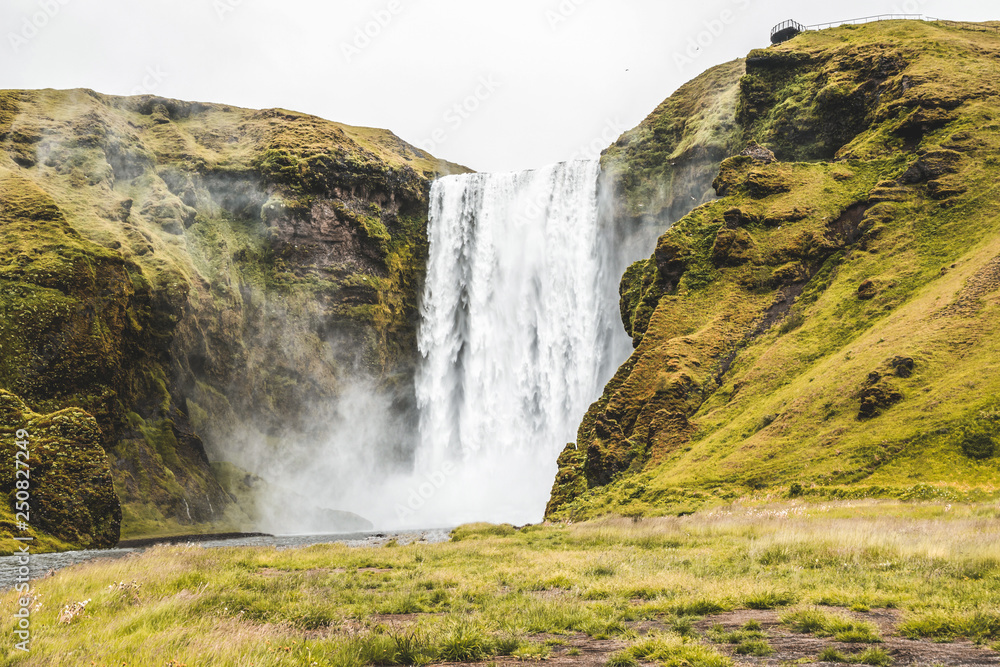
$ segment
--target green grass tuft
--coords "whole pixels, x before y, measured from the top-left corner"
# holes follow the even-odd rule
[[[765,639],[745,639],[737,644],[733,650],[735,654],[762,657],[773,655],[775,651]]]
[[[848,643],[871,643],[880,642],[881,638],[877,627],[873,623],[851,619],[845,616],[829,614],[815,609],[807,609],[790,612],[780,617],[781,622],[794,632],[814,634],[823,637],[833,637],[836,641]]]
[[[850,664],[857,664],[872,665],[880,667],[889,667],[893,662],[890,656],[883,650],[879,648],[870,648],[858,653],[852,654],[846,654],[832,647],[826,647],[817,657],[817,662],[832,662]]]
[[[956,610],[933,610],[915,614],[905,619],[899,626],[899,632],[904,636],[914,639],[928,638],[938,640],[950,640],[965,638],[978,642],[1000,639],[1000,611],[977,610],[972,612]]]

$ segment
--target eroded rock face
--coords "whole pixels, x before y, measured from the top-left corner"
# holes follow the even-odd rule
[[[652,226],[663,229],[681,217],[692,207],[712,199],[711,183],[722,160],[747,145],[735,120],[735,99],[740,78],[745,69],[743,60],[735,60],[712,68],[683,86],[667,99],[638,126],[622,134],[601,156],[604,182],[615,195],[615,229]]]
[[[124,258],[118,248],[102,246],[83,237],[71,224],[61,207],[48,193],[27,177],[0,174],[0,226],[6,242],[0,250],[0,281],[6,287],[0,297],[4,315],[0,318],[0,386],[29,402],[40,413],[55,413],[67,407],[77,407],[96,421],[95,437],[112,459],[112,474],[117,476],[118,489],[125,497],[162,506],[163,512],[194,520],[211,518],[211,506],[224,506],[227,496],[208,474],[206,453],[187,416],[173,399],[167,350],[186,314],[184,286],[179,275],[174,283],[152,285],[141,266]]]
[[[101,445],[101,433],[94,418],[82,410],[72,408],[46,415],[35,414],[17,396],[0,389],[0,448],[6,460],[13,462],[19,449],[16,443],[18,431],[25,431],[30,471],[28,488],[30,512],[28,523],[33,531],[40,530],[79,547],[103,548],[113,547],[119,538],[122,513],[120,501],[115,491],[109,459]],[[4,468],[0,480],[0,491],[7,495],[10,508],[15,508],[17,483],[24,479],[16,475],[13,464]],[[7,520],[0,524],[0,531],[17,536],[33,534],[18,529]]]
[[[664,282],[675,286],[686,269],[691,257],[690,249],[684,240],[670,237],[663,237],[659,240],[654,255],[657,269]]]
[[[906,356],[895,356],[885,360],[877,370],[870,373],[862,384],[859,394],[860,400],[858,419],[872,419],[905,398],[893,378],[909,379],[913,374],[916,364],[913,358]]]
[[[900,182],[908,184],[917,183],[940,177],[958,171],[958,166],[962,156],[958,151],[941,149],[927,152],[920,156],[904,173],[900,178]]]
[[[865,279],[858,287],[857,294],[859,300],[869,300],[875,297],[878,293],[878,287],[875,281],[871,279]]]

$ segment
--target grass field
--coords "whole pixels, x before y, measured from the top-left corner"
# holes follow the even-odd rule
[[[633,666],[642,663],[712,667],[765,660],[804,663],[822,660],[871,664],[998,664],[1000,635],[1000,506],[882,501],[792,502],[752,506],[730,506],[683,517],[635,520],[615,518],[577,524],[514,527],[479,524],[459,527],[448,543],[356,548],[333,544],[286,551],[264,548],[158,547],[120,560],[92,561],[34,582],[30,654],[14,650],[12,638],[2,649],[2,665],[334,665],[338,667],[541,660],[563,664]],[[11,638],[17,593],[3,594],[2,635]]]

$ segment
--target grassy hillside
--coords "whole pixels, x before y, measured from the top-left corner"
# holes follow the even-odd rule
[[[257,432],[262,439],[305,431],[316,404],[334,404],[345,382],[360,376],[389,392],[401,412],[407,411],[415,346],[416,303],[426,250],[426,203],[430,177],[466,169],[434,159],[386,131],[345,126],[303,114],[274,109],[260,111],[150,97],[115,98],[86,90],[0,91],[0,384],[40,413],[78,406],[96,418],[124,511],[125,534],[181,529],[181,524],[232,521],[231,495],[217,483],[207,462],[232,447],[234,429]]]
[[[777,47],[750,52],[735,102],[735,116],[748,150],[725,161],[714,184],[720,199],[697,207],[660,238],[652,258],[632,266],[622,280],[622,314],[637,349],[585,417],[576,443],[565,449],[547,515],[552,518],[681,512],[748,493],[900,496],[993,497],[1000,489],[1000,214],[1000,161],[999,37],[995,33],[906,20],[804,33]]]

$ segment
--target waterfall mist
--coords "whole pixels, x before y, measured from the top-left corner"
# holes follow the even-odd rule
[[[270,485],[260,496],[261,528],[278,532],[323,532],[332,522],[328,508],[352,512],[369,520],[379,529],[444,527],[471,521],[526,523],[541,521],[554,479],[557,457],[568,442],[574,442],[583,415],[633,348],[619,320],[618,282],[629,262],[649,255],[655,230],[620,221],[598,161],[574,161],[522,172],[447,176],[432,183],[429,217],[429,254],[418,335],[419,357],[415,381],[416,414],[401,413],[386,394],[370,381],[351,380],[336,401],[315,406],[316,431],[280,446],[244,446],[234,462],[261,475]],[[296,507],[295,518],[283,510]]]

